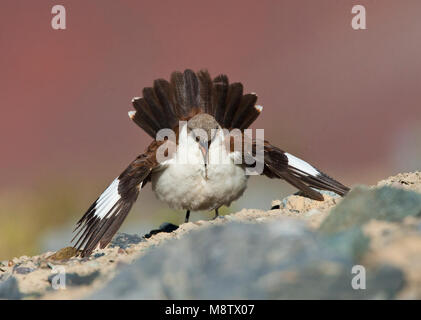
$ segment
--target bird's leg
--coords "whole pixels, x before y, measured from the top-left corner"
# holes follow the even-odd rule
[[[188,223],[189,221],[190,214],[190,210],[187,210],[185,218],[185,223]]]
[[[219,217],[218,209],[220,209],[218,208],[216,209],[215,210],[215,215],[213,219],[215,219]]]

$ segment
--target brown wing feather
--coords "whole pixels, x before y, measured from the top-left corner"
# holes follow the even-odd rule
[[[137,199],[140,190],[147,182],[153,169],[159,165],[156,159],[156,150],[162,142],[158,142],[154,141],[148,148],[146,152],[138,157],[120,174],[100,197],[95,201],[78,222],[76,228],[77,232],[72,241],[79,237],[74,246],[79,250],[82,249],[81,256],[89,256],[96,247],[104,248],[110,242],[112,238],[118,230],[128,214],[132,206]]]
[[[263,174],[270,178],[276,178],[283,179],[303,192],[303,194],[312,199],[320,201],[324,199],[321,193],[313,189],[332,191],[342,196],[346,195],[349,190],[349,188],[325,174],[319,170],[311,166],[311,168],[315,171],[307,172],[297,167],[291,160],[291,156],[278,148],[265,141],[264,144],[264,169]],[[254,145],[253,152],[256,148]]]

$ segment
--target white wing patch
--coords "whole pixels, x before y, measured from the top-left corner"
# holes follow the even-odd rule
[[[288,153],[285,153],[288,159],[288,165],[300,170],[307,174],[312,176],[316,176],[320,175],[320,172],[308,163]]]
[[[113,207],[121,198],[121,197],[118,191],[119,181],[117,177],[100,196],[97,201],[95,207],[95,216],[101,219],[103,219],[107,214]]]

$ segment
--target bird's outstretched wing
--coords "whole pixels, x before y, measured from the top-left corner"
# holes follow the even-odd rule
[[[314,189],[332,191],[342,196],[344,196],[350,189],[327,175],[308,163],[272,145],[268,141],[264,141],[264,169],[263,174],[270,178],[276,178],[283,179],[300,190],[303,194],[312,199],[321,201],[324,199],[322,194]]]
[[[136,201],[141,189],[147,182],[153,169],[158,166],[156,159],[157,142],[154,141],[149,147],[147,151],[136,158],[108,187],[90,207],[78,222],[76,228],[77,232],[72,241],[79,237],[74,246],[77,250],[82,250],[81,257],[89,256],[95,248],[99,245],[100,248],[105,248],[119,228],[128,214],[134,202]]]

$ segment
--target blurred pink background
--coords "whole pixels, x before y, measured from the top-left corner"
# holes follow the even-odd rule
[[[0,193],[31,189],[51,179],[70,181],[75,185],[82,181],[93,181],[102,188],[148,145],[150,138],[128,119],[127,112],[132,109],[130,99],[141,94],[141,89],[159,77],[168,78],[173,70],[207,68],[213,76],[225,72],[232,81],[241,81],[248,92],[256,92],[265,109],[253,128],[265,128],[265,137],[279,147],[303,158],[346,184],[364,183],[369,184],[398,172],[421,169],[421,107],[421,34],[421,1],[345,1],[329,0],[307,1],[221,1],[109,1],[101,0],[79,1],[42,1],[2,0],[0,14],[0,136],[1,146],[0,169]],[[354,31],[351,27],[351,7],[356,4],[363,4],[367,11],[367,30]],[[51,7],[56,4],[64,5],[67,11],[67,30],[58,31],[51,28]],[[90,195],[99,193],[99,187]]]

